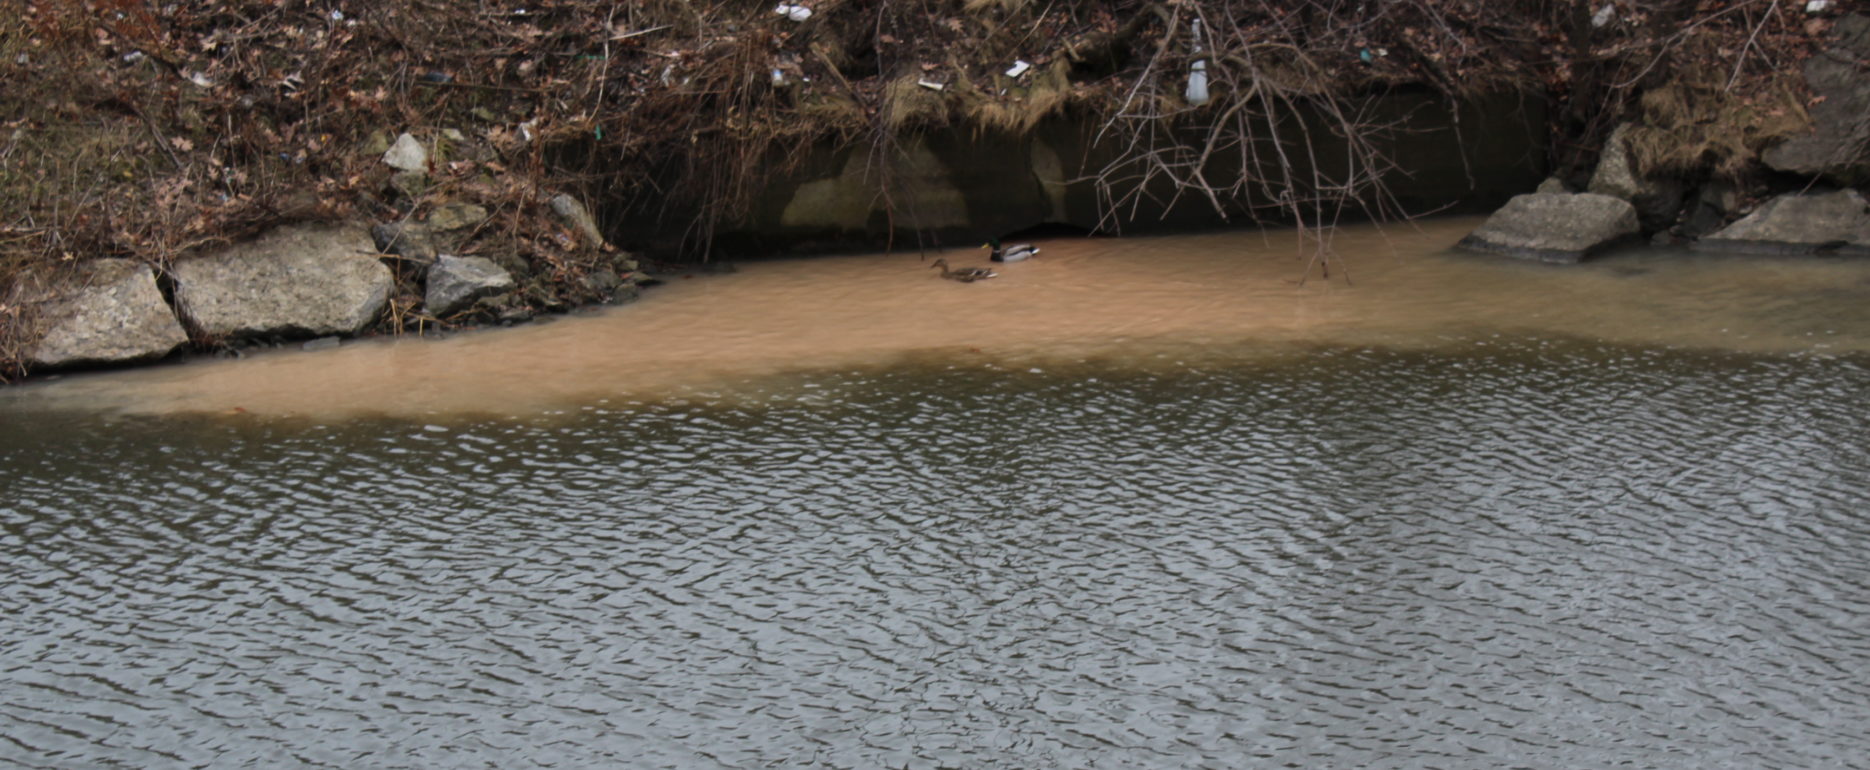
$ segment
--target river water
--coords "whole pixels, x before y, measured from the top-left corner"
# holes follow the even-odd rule
[[[634,305],[534,327],[69,378],[0,393],[0,764],[39,766],[1122,768],[1147,767],[1856,767],[1870,755],[1870,304],[1870,263],[1636,252],[1565,268],[1441,253],[1473,220],[1338,235],[1353,280],[1305,281],[1290,234],[1050,241],[1040,258],[978,285],[939,281],[914,254],[753,263],[734,275],[671,280]]]

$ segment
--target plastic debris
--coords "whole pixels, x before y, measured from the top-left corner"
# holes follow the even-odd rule
[[[792,4],[780,4],[775,8],[775,12],[788,17],[791,21],[798,22],[803,22],[809,19],[813,13],[811,9],[802,5]]]
[[[1596,12],[1592,18],[1592,26],[1598,28],[1602,28],[1611,22],[1614,18],[1615,8],[1612,3],[1607,3]]]
[[[783,70],[774,67],[771,71],[771,81],[774,86],[782,86],[786,84],[786,80]]]
[[[1809,14],[1813,14],[1820,13],[1826,10],[1833,4],[1832,0],[1810,0],[1806,3],[1805,10]]]
[[[1210,101],[1205,59],[1196,59],[1190,66],[1188,83],[1184,95],[1187,102],[1194,106],[1204,105]],[[1201,42],[1201,27],[1200,18],[1191,21],[1191,52],[1197,55],[1201,54],[1203,50]]]
[[[1004,72],[1006,76],[1016,78],[1028,71],[1032,65],[1024,60],[1016,60],[1013,66]]]
[[[1185,93],[1185,98],[1191,105],[1198,106],[1206,104],[1210,99],[1205,60],[1198,60],[1192,63],[1187,87]]]
[[[940,83],[933,82],[926,80],[919,80],[917,85],[931,90],[940,91],[944,90],[945,86]]]

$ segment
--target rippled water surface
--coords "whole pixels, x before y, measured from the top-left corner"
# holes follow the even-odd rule
[[[0,405],[0,765],[55,767],[670,767],[675,768],[1862,767],[1870,750],[1870,365],[1848,265],[1783,266],[1789,284],[1833,290],[1714,310],[1717,281],[1691,272],[1622,319],[1677,310],[1685,327],[1769,339],[1769,345],[1628,339],[1659,332],[1591,326],[1576,333],[1425,322],[1379,346],[1340,338],[1378,313],[1341,284],[1316,312],[1337,330],[1317,337],[1288,317],[1279,342],[1168,334],[1106,347],[1061,339],[1069,353],[915,344],[886,356],[834,355],[752,370],[714,366],[681,387],[569,389],[502,417],[481,406],[371,416],[309,407],[153,414],[120,401],[79,410],[59,392],[101,397],[119,378],[53,383]],[[249,361],[180,368],[162,378],[232,371]],[[1519,312],[1589,315],[1558,300]],[[1731,297],[1769,296],[1754,273]],[[436,382],[386,370],[406,392]],[[1483,307],[1453,290],[1448,304]]]

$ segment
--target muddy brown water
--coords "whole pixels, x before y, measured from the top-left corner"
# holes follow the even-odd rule
[[[985,360],[1076,362],[1090,358],[1146,360],[1172,348],[1178,358],[1282,355],[1298,345],[1432,349],[1496,335],[1574,337],[1618,344],[1777,353],[1852,353],[1870,348],[1870,270],[1863,262],[1699,256],[1675,252],[1638,252],[1572,268],[1444,252],[1478,220],[1454,219],[1413,227],[1348,229],[1333,239],[1348,268],[1329,281],[1307,275],[1293,232],[1048,241],[1039,259],[1002,267],[999,278],[968,284],[941,280],[916,253],[747,263],[734,275],[672,280],[637,304],[551,323],[433,340],[373,341],[315,353],[288,352],[88,377],[12,394],[27,402],[149,413],[244,411],[263,415],[526,415],[609,397],[630,397],[725,384],[740,377],[826,367],[875,365],[927,353],[973,355]],[[961,250],[952,261],[986,265],[985,252]]]
[[[1043,256],[974,286],[938,280],[914,254],[750,263],[733,275],[672,281],[636,304],[538,326],[66,378],[0,392],[0,765],[39,767],[653,767],[658,768],[1859,767],[1870,748],[1870,409],[1870,262],[1738,258],[1643,250],[1565,268],[1443,253],[1472,220],[1340,234],[1352,279],[1304,283],[1290,233],[1046,241]]]

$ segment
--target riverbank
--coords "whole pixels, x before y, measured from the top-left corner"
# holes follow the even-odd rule
[[[0,206],[12,219],[0,244],[0,377],[271,343],[498,324],[631,297],[648,276],[641,259],[963,244],[1047,222],[1107,233],[1294,222],[1315,228],[1318,265],[1336,261],[1330,223],[1488,209],[1536,186],[1564,207],[1596,195],[1588,207],[1608,222],[1602,241],[1555,251],[1536,238],[1500,251],[1574,259],[1618,240],[1698,240],[1774,204],[1772,194],[1813,184],[1860,185],[1864,161],[1852,149],[1870,91],[1858,61],[1869,24],[1829,6],[1743,3],[1715,12],[1604,7],[1454,9],[1435,2],[1317,14],[1223,0],[1087,3],[1059,13],[1022,3],[966,2],[932,13],[865,12],[846,2],[798,3],[801,12],[647,3],[603,15],[579,0],[442,21],[424,6],[390,3],[365,11],[284,4],[250,17],[205,4],[176,3],[161,16],[126,14],[101,23],[62,3],[31,3],[24,20],[0,29],[6,74],[41,97],[12,104]],[[462,56],[462,41],[482,41],[499,56]],[[1535,223],[1542,232],[1583,229],[1563,218]],[[297,252],[268,244],[315,239],[322,243]]]

